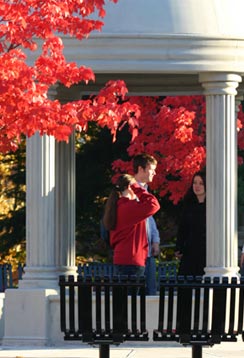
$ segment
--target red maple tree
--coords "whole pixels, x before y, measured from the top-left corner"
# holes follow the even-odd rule
[[[132,137],[128,152],[130,156],[140,152],[152,153],[158,160],[158,169],[153,186],[162,197],[170,193],[170,199],[176,203],[184,194],[189,183],[190,178],[194,172],[205,166],[205,105],[204,98],[200,96],[157,98],[135,97],[125,100],[128,91],[123,81],[109,81],[96,97],[61,104],[58,100],[49,100],[48,89],[58,83],[68,87],[81,82],[95,81],[95,77],[92,70],[83,66],[79,67],[74,63],[67,62],[63,52],[64,46],[61,37],[63,35],[80,40],[89,36],[92,31],[100,31],[103,25],[102,19],[105,15],[105,0],[13,0],[0,0],[0,152],[6,152],[17,148],[22,135],[30,136],[37,132],[41,134],[53,135],[56,139],[68,141],[70,134],[75,130],[86,130],[89,121],[96,121],[99,126],[109,128],[115,141],[117,131],[128,122]],[[131,164],[116,161],[113,168],[118,172],[131,170]],[[36,59],[33,65],[29,65],[27,54],[36,50]],[[239,144],[244,149],[244,136],[242,130],[239,134]],[[239,129],[244,119],[241,111]],[[109,0],[115,3],[118,0]]]
[[[159,195],[163,197],[168,195],[170,200],[176,204],[184,195],[189,187],[193,174],[205,167],[206,163],[206,113],[205,98],[202,96],[181,96],[179,97],[167,97],[163,99],[156,97],[134,97],[130,99],[130,102],[139,106],[142,115],[137,118],[138,126],[133,138],[127,150],[130,158],[139,153],[147,153],[152,155],[158,160],[157,173],[151,186],[152,189],[157,190]],[[132,168],[132,161],[126,162],[117,159],[113,164],[113,168],[116,174],[114,180],[119,173],[126,172],[133,173]],[[237,123],[237,129],[239,133],[238,143],[239,149],[244,150],[244,130],[241,130],[244,124],[244,116],[241,105]],[[242,158],[239,156],[239,163],[242,163]]]
[[[135,112],[139,110],[128,103],[119,106],[117,102],[125,97],[127,89],[123,81],[109,82],[101,92],[94,100],[78,101],[62,104],[57,100],[52,101],[47,97],[49,86],[59,83],[67,87],[82,82],[94,81],[95,77],[92,70],[83,66],[79,67],[74,63],[67,62],[63,52],[64,48],[61,35],[69,36],[81,40],[87,37],[94,30],[101,30],[103,23],[100,19],[105,17],[104,0],[65,0],[61,1],[49,0],[0,0],[0,142],[0,152],[6,152],[17,148],[22,135],[30,136],[38,131],[41,135],[45,134],[52,135],[58,140],[67,140],[74,129],[85,129],[89,120],[96,120],[101,126],[108,125],[114,136],[119,122],[130,116],[131,111]],[[37,53],[35,63],[29,66],[27,54],[29,51]],[[118,0],[110,0],[116,4]],[[95,20],[93,14],[98,15]]]

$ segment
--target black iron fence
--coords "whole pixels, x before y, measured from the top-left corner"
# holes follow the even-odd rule
[[[17,269],[13,269],[12,264],[0,264],[0,292],[4,292],[8,288],[17,288],[19,280],[21,280],[24,272],[24,264],[19,263]],[[113,264],[109,263],[93,262],[86,262],[88,263],[78,264],[77,269],[77,273],[83,277],[90,276],[107,276],[111,277],[115,274]],[[178,267],[178,261],[168,261],[166,262],[161,262],[157,264],[157,274],[158,281],[162,275],[168,277],[171,276],[176,276]]]
[[[13,270],[13,268],[11,264],[6,264],[0,264],[0,292],[4,292],[6,288],[16,288],[18,285],[18,281],[22,279],[22,277],[24,270],[24,264],[19,263],[17,269]]]

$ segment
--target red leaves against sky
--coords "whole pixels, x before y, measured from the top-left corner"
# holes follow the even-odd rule
[[[0,0],[0,130],[0,151],[5,152],[11,150],[15,150],[22,135],[30,136],[38,131],[42,134],[54,135],[57,140],[68,140],[69,136],[76,126],[83,122],[89,111],[91,120],[96,118],[98,114],[102,115],[102,106],[97,105],[95,113],[92,113],[92,106],[80,101],[62,105],[57,101],[48,100],[47,93],[49,86],[59,82],[67,87],[80,82],[94,81],[95,77],[92,70],[83,66],[79,67],[74,63],[67,63],[63,53],[63,44],[61,38],[55,34],[64,35],[82,40],[95,30],[100,31],[103,23],[99,18],[103,18],[105,14],[104,5],[104,0],[16,0],[12,1],[6,0]],[[26,50],[33,51],[39,50],[34,66],[27,65]],[[121,110],[113,109],[114,121]],[[103,104],[107,111],[105,117],[109,115],[107,106]],[[95,12],[96,17],[88,17]],[[128,109],[124,108],[123,116]],[[118,99],[115,99],[115,108]],[[112,0],[115,4],[118,0]]]

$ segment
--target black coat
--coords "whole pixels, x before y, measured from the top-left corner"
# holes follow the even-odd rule
[[[185,204],[182,215],[178,230],[177,240],[176,247],[176,251],[179,251],[183,254],[180,265],[179,272],[180,275],[204,275],[204,268],[206,265],[206,202],[202,203],[196,201]]]

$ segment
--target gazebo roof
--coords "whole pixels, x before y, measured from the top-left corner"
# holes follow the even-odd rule
[[[202,94],[202,88],[198,78],[199,73],[206,72],[220,72],[244,74],[244,30],[243,23],[244,4],[243,0],[129,0],[121,0],[116,4],[106,2],[107,15],[104,20],[105,24],[102,33],[93,33],[88,39],[81,42],[64,38],[65,48],[65,53],[69,60],[91,67],[96,75],[96,84],[85,89],[87,91],[94,90],[109,79],[115,78],[125,79],[131,92],[137,94],[144,93],[145,85],[151,94]],[[238,91],[243,93],[244,85],[240,84]]]
[[[115,5],[107,0],[106,10],[105,25],[103,28],[103,33],[112,34],[132,34],[171,35],[185,35],[193,37],[216,37],[225,39],[228,38],[244,38],[243,17],[243,0],[237,0],[163,0],[121,0]]]

